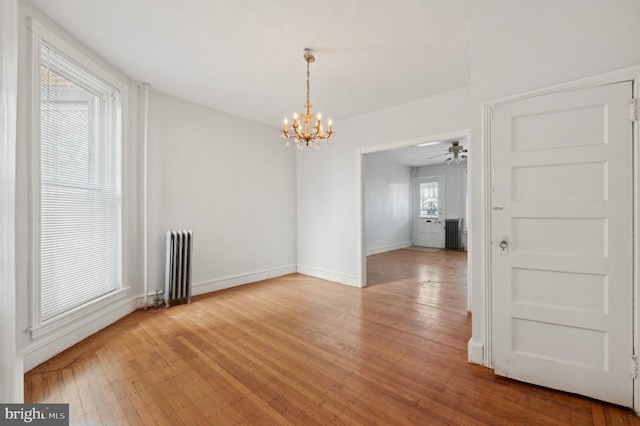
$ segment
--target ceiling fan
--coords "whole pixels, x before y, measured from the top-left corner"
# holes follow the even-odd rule
[[[467,161],[467,155],[464,154],[469,151],[461,145],[460,145],[459,141],[452,141],[451,144],[446,153],[433,156],[426,159],[430,159],[439,157],[443,156],[452,155],[444,161],[447,164],[459,164],[463,162]]]

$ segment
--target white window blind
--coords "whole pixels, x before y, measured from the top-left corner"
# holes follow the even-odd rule
[[[120,138],[119,133],[121,108],[119,91],[115,88],[68,59],[52,46],[42,41],[40,55],[40,144],[39,148],[40,190],[39,222],[40,321],[45,321],[106,294],[121,288],[121,191]]]

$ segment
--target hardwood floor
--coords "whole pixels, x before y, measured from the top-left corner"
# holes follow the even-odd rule
[[[369,288],[360,289],[296,274],[193,298],[193,304],[136,312],[25,374],[25,402],[70,402],[71,424],[227,425],[312,424],[452,424],[589,425],[640,424],[640,419],[629,410],[580,397],[496,377],[491,370],[467,362],[467,343],[471,333],[471,320],[466,311],[466,253],[447,251],[434,253],[400,250],[368,257]]]

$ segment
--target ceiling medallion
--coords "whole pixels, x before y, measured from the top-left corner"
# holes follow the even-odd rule
[[[295,113],[293,116],[293,123],[289,126],[287,117],[284,120],[284,124],[281,133],[281,137],[287,139],[286,146],[290,145],[289,139],[293,139],[299,149],[301,149],[307,146],[315,149],[319,149],[321,143],[325,142],[332,137],[334,133],[332,129],[332,119],[328,120],[328,127],[325,133],[320,113],[316,114],[311,113],[312,106],[310,102],[310,77],[309,64],[314,62],[315,58],[310,49],[305,47],[305,52],[303,56],[307,64],[306,100],[305,113],[301,114]],[[291,135],[290,130],[293,132]]]

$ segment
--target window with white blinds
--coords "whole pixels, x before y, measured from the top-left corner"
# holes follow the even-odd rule
[[[120,95],[119,90],[70,59],[53,46],[40,40],[39,113],[39,186],[34,190],[39,191],[38,221],[36,225],[39,249],[39,287],[39,321],[44,322],[116,290],[122,288],[121,178]]]

